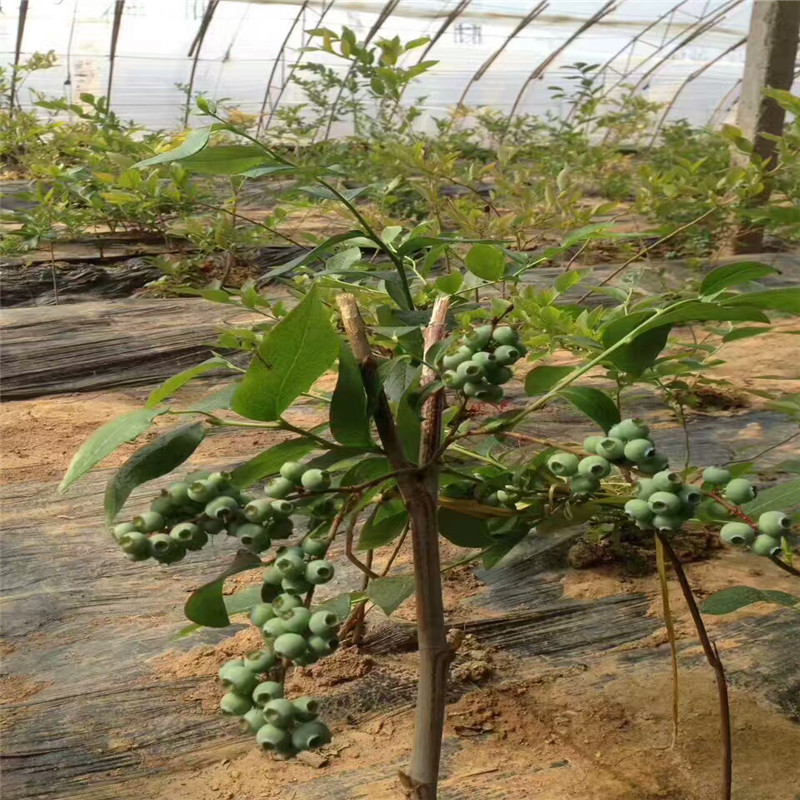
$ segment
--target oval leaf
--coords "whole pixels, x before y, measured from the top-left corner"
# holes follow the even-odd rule
[[[191,130],[186,137],[182,144],[175,148],[139,162],[133,166],[139,168],[147,167],[180,160],[191,156],[205,148],[208,143],[211,131],[211,127],[206,127]]]
[[[773,274],[780,273],[777,269],[761,262],[740,262],[722,266],[714,269],[705,276],[700,287],[700,294],[706,296],[714,294],[729,286],[740,285],[751,281],[755,281]]]
[[[503,276],[505,269],[505,259],[501,250],[494,245],[486,244],[476,244],[471,247],[466,256],[466,267],[474,275],[487,281],[494,281],[499,279]]]
[[[527,395],[532,396],[543,394],[548,391],[561,380],[571,373],[574,368],[565,366],[539,366],[530,371],[525,378],[525,390]]]
[[[439,530],[442,536],[459,547],[472,548],[481,548],[491,545],[494,541],[489,534],[485,520],[477,517],[465,515],[451,509],[442,507],[439,511],[438,517],[439,523]]]
[[[700,609],[705,613],[716,615],[725,615],[757,602],[765,602],[792,608],[800,611],[800,598],[791,594],[777,590],[761,590],[753,587],[741,586],[732,586],[716,592],[706,599]]]
[[[391,542],[401,533],[409,518],[408,512],[401,499],[397,498],[382,504],[374,515],[369,518],[362,528],[357,547],[358,550],[368,550],[375,549]]]
[[[603,392],[597,389],[589,387],[568,387],[561,390],[558,394],[568,400],[583,413],[595,422],[606,432],[615,424],[620,422],[620,415],[616,404]]]
[[[723,301],[726,307],[735,306],[751,306],[755,308],[772,310],[795,314],[800,314],[800,288],[780,288],[782,289],[768,290],[741,294],[728,298]]]
[[[342,444],[354,447],[371,447],[370,426],[367,398],[360,369],[357,361],[346,343],[341,342],[339,357],[339,371],[337,383],[331,399],[330,412],[330,431],[334,438]]]
[[[415,589],[414,577],[410,576],[398,576],[375,579],[371,581],[364,593],[389,616],[407,599],[414,593]]]
[[[231,481],[240,488],[245,488],[262,479],[277,473],[282,465],[286,462],[302,458],[317,447],[314,441],[308,438],[300,437],[285,441],[275,445],[234,469],[231,473]]]
[[[231,366],[225,359],[215,356],[169,378],[150,394],[146,403],[146,408],[153,408],[174,394],[177,390],[190,381],[197,377],[215,369],[222,369]]]

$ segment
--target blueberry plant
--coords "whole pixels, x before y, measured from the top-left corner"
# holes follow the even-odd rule
[[[136,452],[108,481],[105,511],[118,546],[130,560],[170,565],[203,548],[233,543],[233,561],[217,578],[193,592],[184,609],[193,625],[225,628],[232,614],[246,611],[263,636],[263,647],[221,667],[221,712],[239,717],[262,749],[284,759],[331,741],[323,700],[286,696],[286,674],[330,655],[344,638],[352,640],[370,602],[389,613],[414,594],[419,648],[418,698],[410,762],[400,778],[410,797],[436,798],[449,666],[453,656],[443,611],[440,536],[469,551],[468,559],[490,568],[507,559],[522,541],[599,518],[648,537],[679,567],[671,542],[681,529],[702,526],[718,531],[722,541],[769,559],[794,575],[792,522],[783,509],[796,503],[797,486],[776,487],[757,497],[746,466],[701,468],[669,464],[643,420],[621,417],[627,391],[656,372],[674,327],[689,325],[736,332],[744,324],[769,325],[771,313],[800,313],[798,290],[752,287],[776,271],[765,263],[745,262],[718,267],[692,286],[660,296],[610,291],[610,305],[585,305],[567,294],[581,283],[589,296],[598,290],[581,271],[565,272],[550,288],[534,290],[523,281],[553,253],[535,256],[492,242],[429,234],[425,229],[376,229],[338,166],[301,167],[221,116],[210,101],[198,101],[211,124],[193,131],[180,146],[139,163],[138,170],[175,162],[189,172],[196,163],[242,178],[273,172],[341,205],[354,225],[266,275],[285,283],[295,300],[290,310],[247,285],[236,291],[217,287],[201,293],[208,299],[251,309],[262,320],[251,327],[223,331],[219,342],[238,357],[217,354],[157,387],[144,406],[104,425],[78,451],[61,485],[65,489],[122,444],[140,437],[158,419],[189,417],[189,423],[169,428]],[[173,472],[193,454],[208,433],[223,428],[273,430],[287,437],[227,471],[180,475],[127,523],[115,520],[137,486]],[[580,446],[535,436],[524,429],[535,412],[561,400],[570,403],[595,423],[599,431]],[[189,407],[180,402],[180,387],[213,369],[227,369],[230,385]],[[337,569],[328,554],[338,554],[362,573],[361,585],[334,595],[322,593]],[[262,569],[262,585],[223,598],[224,581],[234,573]],[[556,341],[578,357],[575,367],[534,364]],[[292,405],[301,398],[322,420],[313,425],[292,422]],[[413,576],[393,569],[394,560],[410,532]],[[582,382],[589,372],[612,378],[613,394]],[[317,383],[332,368],[338,377],[331,393]],[[562,245],[566,250],[591,232],[586,231]],[[511,379],[523,376],[526,398]],[[447,253],[451,271],[439,269]]]

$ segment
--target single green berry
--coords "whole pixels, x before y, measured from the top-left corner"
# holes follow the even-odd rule
[[[495,328],[491,337],[494,342],[500,345],[513,345],[517,344],[519,338],[516,330],[509,326],[500,326]]]
[[[282,684],[274,681],[266,681],[258,683],[252,693],[253,702],[259,707],[263,707],[267,702],[274,699],[283,697],[284,691]]]
[[[317,720],[301,723],[294,730],[292,734],[292,744],[296,750],[309,750],[317,748],[329,743],[332,737],[330,731],[327,726]]]
[[[277,662],[277,658],[271,649],[263,649],[246,654],[244,661],[245,668],[256,674],[264,673],[273,668]]]
[[[752,551],[758,555],[765,556],[780,556],[782,549],[780,540],[764,533],[757,535],[752,544]]]
[[[676,495],[670,492],[664,491],[656,491],[649,497],[648,502],[650,508],[655,514],[662,515],[677,515],[683,510],[683,504],[680,498]]]
[[[254,523],[262,523],[271,517],[272,513],[272,504],[273,500],[268,498],[259,498],[247,504],[244,508],[243,513],[247,520]]]
[[[298,606],[287,611],[281,614],[281,618],[286,632],[291,633],[303,634],[307,633],[309,621],[312,615],[310,611],[303,606]]]
[[[657,530],[664,531],[664,530],[673,531],[678,530],[684,522],[684,518],[678,515],[662,514],[656,514],[651,521],[651,523]]]
[[[157,512],[153,511],[146,511],[141,514],[133,517],[132,522],[137,531],[144,533],[154,532],[163,530],[165,526],[165,521],[163,516]]]
[[[319,558],[325,555],[329,547],[329,542],[327,539],[315,538],[311,535],[305,537],[302,543],[302,549],[306,555]]]
[[[457,390],[462,389],[467,379],[456,372],[452,370],[447,370],[442,374],[442,379],[445,386],[451,389]]]
[[[319,656],[323,656],[330,655],[338,649],[339,641],[336,636],[322,636],[315,633],[308,637],[307,643],[310,650]]]
[[[585,476],[590,476],[599,479],[607,476],[611,470],[611,465],[607,459],[599,455],[585,457],[578,462],[578,474]]]
[[[275,518],[285,518],[291,516],[294,510],[294,506],[292,502],[280,499],[282,500],[274,500],[271,505],[272,513]]]
[[[250,698],[232,691],[230,691],[222,696],[220,703],[220,707],[223,712],[228,715],[243,716],[252,709],[252,702]]]
[[[249,618],[252,624],[260,628],[270,619],[274,618],[275,612],[271,604],[263,603],[258,603],[251,608],[249,614]]]
[[[714,520],[727,520],[731,518],[730,510],[720,503],[710,500],[704,505],[705,512]]]
[[[334,499],[330,497],[318,497],[309,504],[308,509],[314,517],[324,518],[326,519],[332,517],[335,513],[337,509],[337,505]]]
[[[249,711],[242,716],[241,725],[242,732],[249,732],[256,733],[262,726],[266,724],[263,714],[262,709],[254,705]]]
[[[185,553],[185,549],[167,534],[160,533],[150,536],[150,544],[152,555],[158,562],[169,564],[181,559],[181,556],[177,555]]]
[[[669,461],[667,457],[661,454],[655,453],[657,454],[650,459],[645,459],[639,462],[637,462],[636,467],[641,473],[648,475],[654,475],[666,469],[669,465]]]
[[[135,526],[130,522],[126,522],[115,525],[112,529],[112,535],[118,543],[125,534],[135,532],[136,530]]]
[[[324,584],[331,580],[334,574],[334,568],[330,561],[323,560],[314,560],[307,564],[305,572],[305,579],[312,584]]]
[[[678,493],[678,495],[690,511],[699,504],[703,499],[703,494],[696,486],[686,485]]]
[[[623,440],[612,437],[606,437],[596,444],[596,454],[612,461],[621,459],[624,455],[625,443]]]
[[[584,441],[583,446],[586,453],[593,454],[597,454],[596,448],[600,441],[602,441],[604,437],[596,436],[588,436]]]
[[[654,485],[658,491],[667,492],[673,492],[677,493],[682,487],[683,483],[680,474],[676,472],[668,470],[663,470],[653,475],[653,481]]]
[[[281,753],[290,750],[292,745],[292,738],[287,730],[286,730],[267,723],[260,727],[256,735],[256,741],[263,750]]]
[[[641,419],[635,418],[628,418],[612,426],[609,432],[609,436],[627,441],[639,439],[647,439],[649,436],[649,428]]]
[[[274,480],[267,486],[265,491],[268,496],[274,499],[282,499],[294,491],[295,487],[293,482],[282,477],[279,477]]]
[[[315,698],[308,696],[302,696],[292,701],[295,708],[295,718],[302,722],[309,721],[316,718],[319,713],[319,701]]]
[[[702,480],[707,483],[717,486],[727,484],[731,479],[731,472],[725,468],[716,466],[712,466],[705,469],[702,474]]]
[[[210,501],[205,507],[205,513],[208,517],[226,522],[233,518],[235,514],[239,509],[239,504],[234,498],[221,495]]]
[[[253,691],[257,683],[255,675],[245,666],[228,668],[221,678],[222,685],[228,691],[232,691],[242,695],[249,696]]]
[[[742,522],[729,522],[720,528],[720,538],[725,542],[732,545],[739,546],[749,545],[755,540],[756,536],[755,532],[751,526]]]
[[[473,382],[478,382],[485,375],[485,369],[483,365],[473,360],[469,360],[459,365],[456,374],[466,381]]]
[[[571,453],[564,452],[560,452],[550,457],[547,463],[548,469],[555,475],[562,477],[568,477],[577,473],[579,461],[579,457]]]
[[[196,502],[206,504],[219,495],[219,489],[215,486],[211,485],[208,481],[195,481],[189,486],[188,493],[189,498]]]
[[[255,523],[246,522],[236,527],[235,535],[244,546],[251,547],[257,542],[269,537],[265,530],[262,526]]]
[[[289,481],[295,485],[299,484],[306,469],[304,465],[300,463],[292,461],[289,461],[284,463],[280,470],[280,476]]]
[[[340,623],[338,617],[333,611],[323,610],[314,613],[310,619],[308,627],[311,633],[326,637],[334,633],[338,628]]]
[[[225,527],[224,523],[221,520],[213,519],[204,515],[197,520],[198,525],[206,534],[213,535],[220,533]]]
[[[199,527],[195,524],[190,522],[183,522],[174,526],[170,531],[170,537],[181,543],[184,546],[188,548],[194,535],[201,532]]]
[[[496,385],[501,385],[506,383],[513,378],[513,372],[508,367],[504,366],[492,365],[492,367],[486,371],[485,379],[491,384]]]
[[[165,517],[167,517],[175,513],[177,509],[176,505],[166,492],[152,500],[150,508],[154,511]]]
[[[735,505],[741,505],[755,499],[757,492],[754,486],[747,479],[732,479],[726,486],[724,492],[725,498]]]
[[[502,366],[507,366],[516,362],[522,356],[521,348],[517,346],[501,345],[494,352],[497,363]]]
[[[168,496],[173,500],[176,505],[186,504],[190,499],[188,494],[189,484],[184,482],[178,482],[170,485],[167,490]]]
[[[788,534],[792,528],[792,521],[787,515],[780,511],[775,510],[763,513],[759,516],[758,523],[758,530],[763,534],[777,538]]]
[[[286,729],[291,727],[295,720],[295,708],[292,702],[283,698],[279,698],[269,701],[263,708],[263,717],[268,723],[277,727]]]
[[[570,490],[573,494],[580,495],[586,495],[596,492],[600,487],[600,481],[592,475],[582,475],[578,474],[570,478]]]
[[[146,535],[138,531],[132,531],[124,534],[119,540],[120,547],[126,553],[137,557],[150,556],[152,549],[151,541]]]
[[[223,679],[227,671],[231,670],[235,667],[244,667],[244,659],[234,659],[227,662],[221,666],[218,672],[219,679]]]
[[[325,470],[315,469],[310,469],[305,471],[302,477],[302,484],[304,488],[310,491],[320,491],[326,489],[330,486],[330,476]]]
[[[312,584],[307,581],[304,576],[287,576],[282,579],[281,586],[284,592],[300,595],[307,593],[312,588]]]
[[[653,512],[646,500],[637,498],[628,501],[624,507],[625,512],[633,519],[648,522],[653,518]]]
[[[515,493],[510,493],[505,490],[498,490],[495,494],[500,504],[507,507],[511,506],[513,507],[519,496]]]
[[[263,582],[275,586],[279,586],[283,578],[283,574],[272,565],[266,568],[263,574]]]
[[[625,458],[631,462],[638,463],[652,459],[656,453],[655,447],[650,439],[634,439],[627,442],[624,446],[623,453]]]
[[[268,639],[273,639],[287,632],[285,625],[282,619],[277,617],[270,618],[261,627],[263,636]]]
[[[303,606],[303,602],[297,594],[291,593],[282,593],[276,597],[272,604],[272,606],[276,614],[279,615],[286,613],[292,609]]]
[[[466,381],[463,387],[463,392],[466,397],[478,399],[484,399],[487,393],[488,384],[480,382]]]
[[[448,355],[443,358],[442,363],[445,369],[452,371],[456,370],[460,364],[471,359],[473,355],[473,350],[470,348],[462,345],[454,354]]]
[[[226,489],[231,485],[231,474],[223,471],[217,471],[209,474],[205,480],[210,485],[217,489],[219,491]]]
[[[292,659],[302,655],[307,651],[307,645],[306,640],[302,635],[295,633],[284,633],[276,638],[273,646],[276,654],[281,657]]]
[[[471,360],[483,366],[485,371],[490,369],[495,365],[496,359],[493,353],[491,353],[484,351],[478,351],[473,356]]]
[[[640,478],[637,483],[637,498],[646,500],[657,490],[651,478]]]
[[[488,345],[492,338],[492,326],[489,324],[475,328],[467,340],[469,346],[474,350],[482,350]]]
[[[276,558],[275,567],[281,572],[284,577],[296,577],[304,574],[306,565],[302,558],[292,553],[283,553]]]

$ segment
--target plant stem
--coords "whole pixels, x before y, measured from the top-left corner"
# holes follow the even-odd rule
[[[730,710],[726,678],[723,666],[716,646],[709,638],[698,607],[682,565],[670,542],[661,532],[657,532],[656,537],[672,564],[691,615],[706,658],[715,675],[719,701],[722,745],[722,786],[720,794],[721,800],[731,800],[732,792],[732,743]]]

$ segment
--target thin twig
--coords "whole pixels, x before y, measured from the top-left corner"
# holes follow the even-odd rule
[[[769,559],[780,568],[785,571],[789,574],[796,577],[800,577],[800,570],[788,564],[776,556],[770,554]]]

